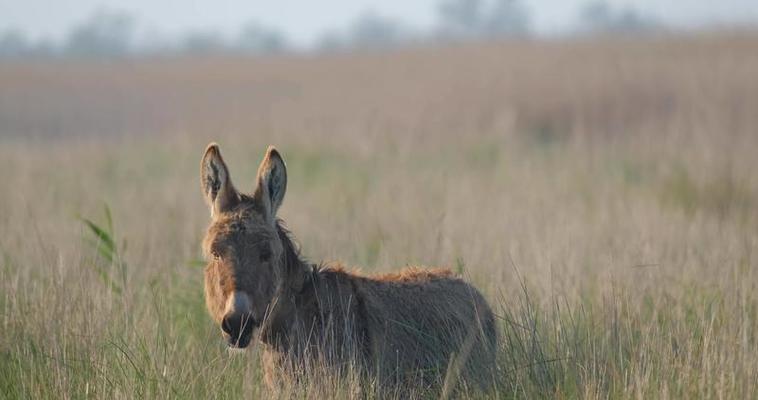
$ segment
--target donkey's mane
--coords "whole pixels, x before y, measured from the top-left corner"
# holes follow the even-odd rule
[[[300,245],[282,219],[277,219],[276,224],[277,232],[283,247],[285,268],[290,272],[299,270],[305,266],[311,273],[316,274],[332,273],[343,274],[354,277],[369,279],[382,282],[411,283],[425,282],[437,279],[447,279],[456,278],[455,274],[447,268],[426,268],[415,266],[410,266],[400,271],[381,274],[371,274],[369,275],[362,273],[358,270],[348,270],[340,263],[320,263],[314,264],[309,262],[302,254]]]
[[[309,267],[312,273],[317,274],[327,272],[333,272],[344,273],[352,275],[360,275],[347,271],[341,264],[323,263],[311,263],[301,252],[301,246],[290,230],[282,219],[277,218],[276,225],[276,230],[282,244],[283,248],[285,268],[289,271],[294,270],[303,266]]]
[[[303,265],[308,265],[308,263],[301,254],[301,248],[298,242],[294,238],[291,232],[287,227],[285,223],[282,219],[276,219],[276,230],[283,247],[283,255],[285,267],[287,271],[294,271],[298,269]]]

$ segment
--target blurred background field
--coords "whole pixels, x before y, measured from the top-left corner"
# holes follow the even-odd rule
[[[218,141],[238,189],[250,190],[266,145],[275,144],[288,162],[289,184],[281,214],[311,261],[338,260],[372,274],[411,265],[449,266],[483,290],[501,318],[498,398],[752,398],[758,395],[758,262],[758,36],[753,29],[648,30],[634,29],[546,37],[528,30],[478,31],[375,45],[341,39],[339,47],[268,51],[194,51],[67,54],[65,50],[7,55],[0,63],[0,377],[2,398],[230,398],[266,396],[255,351],[230,358],[204,308],[200,241],[210,219],[199,189],[199,160],[207,142]],[[349,381],[306,381],[285,389],[292,397],[352,397]],[[99,253],[83,217],[108,228],[104,205],[110,209],[112,250]]]

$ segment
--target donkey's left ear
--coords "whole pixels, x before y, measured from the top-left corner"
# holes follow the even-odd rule
[[[287,177],[286,166],[283,159],[280,154],[273,146],[269,146],[265,156],[259,167],[257,175],[257,185],[254,196],[266,209],[271,217],[275,216],[277,211],[281,205],[286,191]]]
[[[201,162],[201,186],[207,203],[208,203],[212,217],[216,217],[221,213],[232,209],[239,201],[239,195],[231,181],[228,169],[220,153],[219,146],[215,143],[211,143],[207,147]]]

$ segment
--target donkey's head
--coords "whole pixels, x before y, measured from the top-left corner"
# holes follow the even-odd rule
[[[205,271],[205,294],[207,307],[212,317],[221,327],[224,336],[230,347],[245,348],[250,343],[254,331],[262,325],[272,309],[276,306],[276,298],[282,287],[289,284],[285,266],[287,257],[283,234],[277,224],[276,213],[281,204],[285,194],[287,179],[285,164],[277,150],[270,146],[258,170],[256,186],[251,194],[240,193],[233,187],[228,169],[221,156],[218,145],[212,143],[207,147],[201,163],[201,183],[203,192],[210,209],[212,221],[203,242],[203,250],[208,261]]]

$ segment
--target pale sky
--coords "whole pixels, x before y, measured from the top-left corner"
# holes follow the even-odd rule
[[[255,20],[282,30],[294,42],[301,45],[309,44],[327,29],[344,27],[358,15],[368,10],[403,21],[410,25],[423,28],[433,25],[436,19],[436,7],[440,0],[280,0],[272,1],[248,0],[0,0],[0,31],[11,28],[20,29],[35,39],[46,37],[59,40],[71,26],[83,20],[99,7],[128,11],[136,15],[140,31],[153,31],[169,37],[193,29],[213,29],[229,35],[236,33],[241,25],[248,21]],[[673,25],[689,27],[705,24],[758,23],[758,0],[607,0],[613,6],[629,6]],[[588,0],[521,0],[530,8],[536,30],[541,33],[554,33],[569,28],[576,19],[577,11]]]

